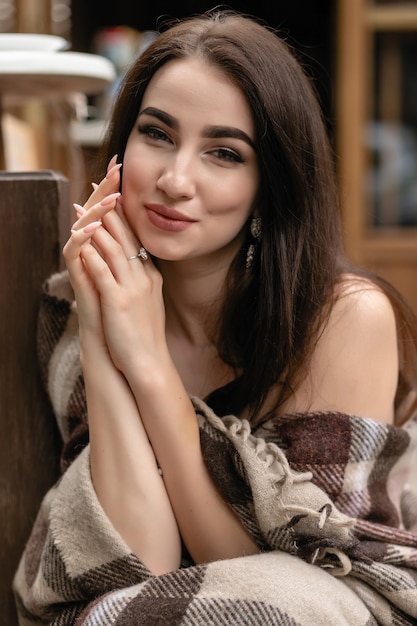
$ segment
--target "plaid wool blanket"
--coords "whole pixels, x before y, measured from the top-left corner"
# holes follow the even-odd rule
[[[406,488],[406,474],[411,462],[415,427],[413,419],[403,428],[390,426],[364,417],[331,413],[299,414],[272,418],[252,433],[249,423],[233,415],[218,417],[204,401],[193,398],[205,462],[220,492],[258,543],[261,552],[257,555],[196,565],[185,556],[180,570],[156,577],[132,553],[108,520],[95,494],[90,475],[88,435],[81,371],[79,367],[76,313],[64,272],[47,282],[41,309],[39,331],[39,352],[44,378],[64,439],[63,476],[46,495],[14,579],[14,589],[21,626],[35,624],[91,626],[178,625],[261,625],[309,626],[317,624],[366,626],[377,624],[394,626],[417,623],[417,501]]]

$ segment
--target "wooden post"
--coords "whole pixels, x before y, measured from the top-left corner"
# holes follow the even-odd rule
[[[369,71],[364,61],[367,57],[367,34],[364,22],[364,0],[339,0],[337,22],[337,101],[336,105],[337,125],[337,149],[340,159],[338,171],[341,191],[341,200],[347,252],[352,261],[361,263],[362,241],[366,225],[364,191],[365,154],[364,149],[364,140],[367,100],[366,82]]]
[[[4,142],[2,123],[3,123],[3,110],[2,97],[0,92],[0,171],[5,169],[6,167],[5,149]]]
[[[52,34],[51,14],[51,0],[16,0],[16,14],[17,32],[26,33]]]
[[[36,350],[36,324],[42,284],[47,277],[62,268],[61,254],[62,244],[69,230],[69,183],[62,175],[49,171],[39,171],[31,173],[0,173],[0,401],[0,592],[1,624],[15,626],[17,622],[11,587],[11,582],[43,496],[57,477],[59,465],[60,439],[50,404],[41,385]]]

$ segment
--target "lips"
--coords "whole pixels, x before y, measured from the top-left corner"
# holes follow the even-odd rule
[[[175,209],[168,207],[164,205],[153,203],[149,203],[145,205],[145,208],[158,214],[166,218],[171,220],[186,221],[192,222],[197,221],[187,216]]]
[[[152,203],[147,203],[145,207],[148,219],[155,226],[160,229],[172,232],[180,232],[188,228],[197,221],[172,208],[163,205]]]

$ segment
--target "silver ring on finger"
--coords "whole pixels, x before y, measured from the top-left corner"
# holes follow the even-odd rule
[[[146,249],[142,246],[141,246],[137,254],[129,257],[128,258],[127,260],[130,261],[135,259],[139,259],[144,262],[148,260],[149,259],[149,255]]]

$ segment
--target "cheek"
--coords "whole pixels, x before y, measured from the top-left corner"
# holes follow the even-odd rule
[[[253,204],[248,202],[248,196],[237,199],[235,195],[233,201],[225,202],[218,206],[218,210],[213,210],[209,221],[210,227],[214,229],[211,231],[218,241],[225,243],[240,235],[244,229],[247,221],[253,210]]]
[[[137,209],[142,193],[145,191],[144,186],[146,178],[144,178],[144,172],[141,167],[137,167],[131,159],[125,159],[123,165],[123,173],[121,189],[123,204],[123,212],[130,226],[133,228],[139,213]]]
[[[231,179],[227,180],[223,188],[217,187],[220,198],[222,195],[225,206],[233,207],[234,212],[240,212],[248,217],[255,208],[259,190],[259,175],[257,167],[253,166],[239,172]]]
[[[146,163],[146,161],[141,160],[137,154],[137,150],[131,150],[128,145],[125,153],[123,163],[123,176],[122,191],[126,192],[130,189],[138,186],[138,182],[142,180],[143,177],[144,167],[143,163]]]
[[[123,199],[124,208],[126,214],[131,214],[140,201],[142,196],[147,194],[154,178],[149,162],[143,159],[129,158],[128,154],[124,161],[123,168],[122,186],[121,190]]]
[[[216,200],[211,207],[216,207],[213,212],[217,213],[218,215],[229,216],[232,221],[237,220],[245,223],[250,214],[252,213],[255,207],[257,194],[257,185],[247,177],[244,178],[238,177],[232,185],[229,180],[226,185],[213,187],[211,188],[216,195]]]
[[[152,153],[135,136],[128,141],[124,155],[123,164],[123,175],[126,179],[129,187],[135,188],[143,185],[145,181],[153,179],[157,165]]]

